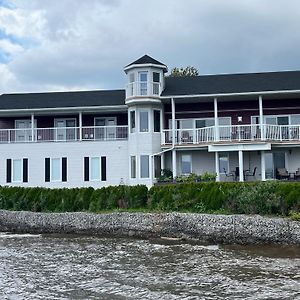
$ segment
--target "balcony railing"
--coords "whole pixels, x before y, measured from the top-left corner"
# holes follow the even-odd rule
[[[218,126],[207,127],[195,129],[175,129],[174,144],[206,144],[216,142],[232,142],[255,141],[300,141],[300,125],[270,125],[266,124],[260,125],[257,124],[253,125],[240,125]],[[173,144],[173,132],[171,128],[167,130],[163,130],[162,139],[162,144]]]
[[[34,142],[59,142],[66,141],[64,142],[81,141],[79,140],[88,141],[104,141],[123,140],[127,140],[128,136],[128,126],[93,126],[89,127],[82,127],[80,136],[80,127],[65,127],[43,128],[34,128],[32,131],[32,128],[12,129],[0,129],[0,143],[11,143]]]
[[[133,83],[129,83],[126,88],[126,98],[134,96],[159,96],[161,92],[161,84],[158,82],[131,82]]]

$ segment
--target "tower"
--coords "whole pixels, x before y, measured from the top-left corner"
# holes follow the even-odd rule
[[[154,156],[161,151],[161,131],[163,127],[163,107],[160,99],[160,95],[164,88],[164,75],[167,71],[167,66],[147,55],[144,56],[126,66],[124,70],[127,76],[126,99],[125,103],[128,107],[129,137],[129,184],[135,184],[139,183],[151,186],[156,173],[160,171],[160,156]]]

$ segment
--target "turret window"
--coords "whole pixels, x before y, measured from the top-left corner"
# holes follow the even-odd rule
[[[140,111],[140,115],[139,113],[140,119],[140,132],[148,132],[149,130],[149,122],[148,111]]]
[[[154,132],[160,132],[161,129],[160,126],[161,128],[160,123],[160,110],[154,110]]]
[[[146,72],[139,72],[139,81],[140,91],[140,95],[147,95],[147,89],[148,73]]]
[[[135,117],[135,111],[130,111],[130,132],[133,133],[135,132],[136,125],[134,124],[136,124]]]
[[[153,72],[153,94],[155,95],[159,95],[159,91],[160,79],[160,73],[156,72]]]

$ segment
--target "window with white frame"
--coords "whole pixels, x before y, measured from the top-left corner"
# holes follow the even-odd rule
[[[220,153],[219,156],[219,171],[221,174],[228,173],[229,173],[229,155],[226,153]]]
[[[187,155],[185,154],[181,156],[181,170],[182,174],[190,174],[192,171],[192,159],[191,155]]]
[[[149,115],[148,111],[140,111],[139,115],[140,119],[140,132],[148,132],[149,130]]]
[[[106,168],[107,170],[106,161],[106,156],[103,156],[99,157],[84,157],[84,174],[83,172],[84,177],[84,181],[106,181],[107,179]]]
[[[140,90],[140,95],[147,95],[148,93],[147,89],[148,81],[148,72],[142,71],[144,72],[139,72],[139,85],[140,87],[139,92]]]
[[[134,111],[130,111],[130,132],[133,133],[135,132],[136,128],[136,112],[133,110]]]
[[[91,157],[90,162],[91,162],[90,167],[90,179],[95,181],[100,180],[100,157]]]
[[[129,74],[129,96],[133,96],[134,94],[134,88],[135,76],[135,72],[134,74],[133,72]]]
[[[136,178],[136,156],[132,156],[130,157],[131,159],[130,158],[131,163],[131,178]]]
[[[141,155],[140,158],[140,177],[143,178],[149,178],[150,174],[149,176],[149,155]]]
[[[51,168],[50,166],[51,172],[51,181],[60,181],[61,179],[61,162],[60,158],[52,158],[51,161]]]
[[[12,182],[21,182],[22,180],[22,172],[23,174],[22,165],[22,160],[20,159],[13,159],[12,162]]]
[[[161,115],[160,110],[154,110],[153,113],[154,123],[153,121],[154,125],[154,132],[160,132],[161,128],[160,121],[161,123]]]
[[[153,72],[153,94],[155,95],[159,95],[159,91],[160,79],[160,73],[156,72]]]

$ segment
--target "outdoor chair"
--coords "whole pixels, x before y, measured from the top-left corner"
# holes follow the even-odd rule
[[[290,177],[290,175],[286,169],[287,168],[277,168],[276,173],[276,178],[281,180],[282,179],[289,179]]]
[[[230,178],[230,177],[234,178],[235,176],[236,175],[232,172],[227,173],[226,169],[224,167],[223,169],[224,173],[226,177]]]
[[[298,168],[295,173],[294,178],[295,180],[299,180],[300,178],[300,168]]]
[[[250,177],[254,177],[253,178],[255,181],[255,176],[257,168],[256,166],[253,170],[253,172],[247,171],[245,175],[246,177],[246,178]]]
[[[192,141],[191,137],[188,131],[182,131],[181,141],[184,143],[188,143]]]

